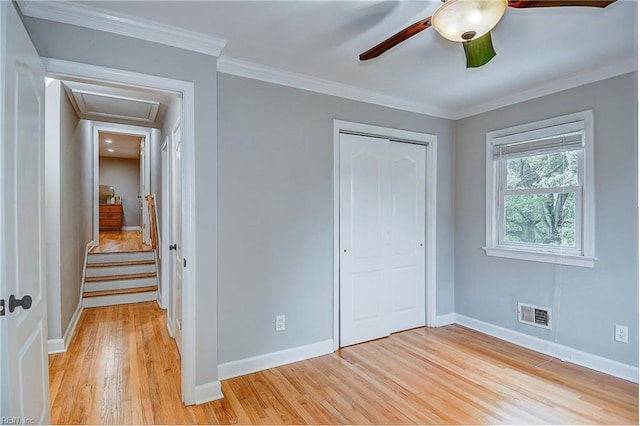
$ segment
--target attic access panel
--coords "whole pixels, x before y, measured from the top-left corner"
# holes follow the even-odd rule
[[[81,114],[115,119],[136,121],[147,123],[152,123],[155,121],[159,107],[159,102],[154,101],[87,91],[75,89],[70,90]]]

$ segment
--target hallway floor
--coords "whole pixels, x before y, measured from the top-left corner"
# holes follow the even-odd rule
[[[151,246],[142,243],[141,231],[99,231],[99,245],[91,249],[89,253],[104,253],[125,252],[146,251],[150,251],[152,250]]]
[[[638,385],[555,359],[547,363],[547,357],[456,325],[433,329],[421,328],[395,334],[390,337],[341,349],[336,353],[223,381],[224,400],[186,408],[180,401],[180,364],[177,349],[166,328],[166,313],[153,302],[85,309],[67,353],[50,355],[50,386],[53,424],[181,424],[185,423],[224,424],[569,424],[638,424]]]

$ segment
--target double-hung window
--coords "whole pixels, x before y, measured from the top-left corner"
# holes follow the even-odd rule
[[[486,251],[488,255],[579,266],[592,267],[594,262],[593,128],[593,116],[591,110],[557,118],[487,133],[487,196]]]

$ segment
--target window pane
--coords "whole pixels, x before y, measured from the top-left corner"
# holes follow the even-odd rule
[[[504,195],[505,231],[505,242],[539,244],[562,247],[575,247],[575,237],[576,233],[575,224],[575,192],[568,193],[530,194]]]
[[[578,186],[578,151],[567,151],[561,152],[528,156],[517,158],[506,159],[507,179],[507,189],[549,188],[553,187]]]

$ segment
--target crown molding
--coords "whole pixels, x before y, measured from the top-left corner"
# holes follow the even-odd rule
[[[628,58],[615,63],[608,63],[596,68],[593,68],[562,78],[503,97],[495,99],[464,109],[458,111],[450,118],[457,120],[519,103],[573,88],[603,80],[639,70],[637,58]]]
[[[221,56],[216,64],[218,72],[239,76],[314,92],[373,104],[442,118],[450,119],[454,116],[454,112],[423,103],[402,98],[385,95],[380,93],[345,84],[306,75],[283,70],[262,65],[229,57]]]
[[[147,20],[105,11],[85,5],[59,1],[31,1],[19,1],[18,5],[23,15],[30,17],[53,21],[140,39],[218,57],[228,41],[211,36]]]
[[[22,0],[17,3],[23,15],[131,37],[218,57],[217,67],[220,72],[362,102],[453,120],[457,120],[580,86],[638,70],[637,58],[628,58],[613,64],[609,63],[512,94],[458,110],[444,108],[418,101],[383,94],[371,90],[254,63],[221,55],[227,41],[219,38],[151,21],[105,11],[85,5],[60,1],[46,1]]]

